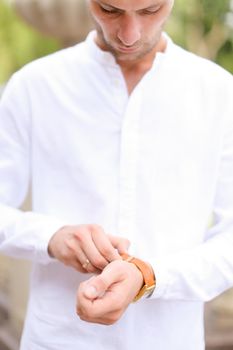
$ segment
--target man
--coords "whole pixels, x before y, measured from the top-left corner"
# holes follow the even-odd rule
[[[96,26],[96,32],[91,32],[85,42],[30,64],[14,75],[9,83],[1,102],[0,133],[1,161],[0,183],[1,211],[1,251],[16,257],[29,258],[33,263],[31,290],[26,321],[20,350],[103,349],[204,350],[203,304],[233,285],[233,129],[232,76],[214,64],[189,53],[176,46],[162,31],[173,6],[173,0],[89,0],[89,7]],[[24,213],[12,208],[20,205],[30,182],[32,187],[33,213]],[[214,224],[209,225],[212,215]]]

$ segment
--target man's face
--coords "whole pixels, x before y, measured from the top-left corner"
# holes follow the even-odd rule
[[[89,0],[90,11],[95,23],[97,31],[97,44],[104,50],[111,51],[118,61],[131,61],[143,58],[147,54],[153,50],[160,39],[163,27],[173,7],[174,0]]]

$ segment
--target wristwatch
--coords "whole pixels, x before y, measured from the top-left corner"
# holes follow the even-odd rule
[[[156,286],[156,278],[153,270],[150,264],[147,263],[135,257],[131,256],[127,254],[122,254],[121,256],[123,260],[134,264],[141,272],[143,276],[144,282],[143,287],[139,290],[138,294],[134,297],[133,302],[137,301],[143,297],[149,298],[152,294],[153,293]]]

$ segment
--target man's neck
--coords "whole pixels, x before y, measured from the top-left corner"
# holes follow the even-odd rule
[[[136,86],[147,72],[151,69],[152,66],[157,53],[160,52],[165,52],[167,45],[167,40],[162,33],[161,36],[156,46],[149,52],[142,57],[134,60],[125,60],[127,59],[121,60],[116,58],[116,60],[121,69],[127,85],[128,93],[130,95]],[[99,34],[95,39],[96,44],[104,51],[108,51],[108,49],[101,39]]]
[[[117,61],[117,62],[121,68],[123,74],[125,79],[129,95],[130,95],[136,86],[147,72],[151,69],[152,66],[157,53],[160,52],[165,52],[167,46],[167,42],[166,38],[162,35],[160,40],[154,49],[141,59],[136,61]]]

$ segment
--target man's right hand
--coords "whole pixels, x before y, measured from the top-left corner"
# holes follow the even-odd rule
[[[100,226],[96,225],[80,225],[78,226],[67,226],[63,227],[54,234],[50,240],[48,247],[48,252],[50,256],[55,258],[65,264],[73,267],[77,270],[83,273],[94,273],[102,271],[107,266],[109,262],[116,260],[121,260],[120,254],[126,254],[130,243],[127,239],[106,234]]]

